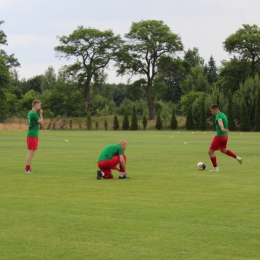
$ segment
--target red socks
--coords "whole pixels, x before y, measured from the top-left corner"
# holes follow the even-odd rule
[[[233,151],[227,150],[226,153],[226,155],[230,156],[234,158],[235,158],[238,156],[232,152]]]
[[[25,171],[26,169],[26,171],[30,170],[30,165],[26,165]]]
[[[213,165],[213,167],[217,167],[216,156],[210,158]]]

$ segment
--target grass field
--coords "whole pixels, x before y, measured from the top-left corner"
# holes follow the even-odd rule
[[[0,131],[0,173],[0,259],[9,260],[61,259],[104,260],[151,259],[156,260],[167,259],[220,259],[245,260],[260,259],[260,174],[259,169],[260,133],[229,133],[229,148],[244,159],[242,166],[232,158],[217,152],[220,172],[210,173],[211,164],[207,154],[208,146],[215,132],[159,131],[117,132],[111,131],[40,131],[39,149],[33,158],[32,168],[35,174],[29,175],[24,174],[25,158],[27,154],[25,139],[26,131]],[[115,180],[96,180],[96,163],[99,153],[106,145],[116,143],[123,138],[128,140],[128,148],[126,152],[129,180],[118,180],[118,172],[114,172]],[[205,172],[197,170],[196,163],[203,160],[207,165]]]

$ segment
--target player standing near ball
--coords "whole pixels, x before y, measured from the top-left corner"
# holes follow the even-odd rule
[[[228,119],[226,115],[219,110],[219,106],[216,104],[214,104],[210,106],[210,110],[212,115],[215,116],[216,132],[217,134],[212,141],[210,147],[208,151],[213,167],[213,169],[209,171],[219,171],[217,164],[216,156],[214,152],[217,150],[219,150],[223,153],[234,158],[241,164],[242,164],[243,160],[231,151],[227,149],[228,133],[229,132],[228,127]]]
[[[101,179],[102,177],[105,179],[111,179],[115,176],[112,175],[111,169],[116,170],[120,172],[119,179],[128,179],[127,175],[126,166],[126,157],[124,153],[124,152],[127,148],[127,141],[125,140],[121,140],[118,144],[110,145],[104,148],[104,149],[100,154],[98,158],[98,166],[100,170],[97,171],[97,179]],[[118,166],[119,163],[119,168]]]
[[[31,169],[31,162],[35,152],[38,148],[38,139],[39,125],[43,126],[43,119],[42,114],[43,112],[41,108],[41,102],[38,100],[34,100],[32,103],[32,110],[28,113],[27,118],[28,126],[29,128],[27,134],[27,146],[29,151],[27,156],[26,158],[26,162],[25,173],[29,174],[33,173]],[[36,113],[39,112],[39,115]]]

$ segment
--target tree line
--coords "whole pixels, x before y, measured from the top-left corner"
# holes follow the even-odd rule
[[[223,61],[218,69],[212,55],[207,63],[200,55],[198,48],[185,50],[180,36],[172,32],[170,28],[163,21],[153,20],[143,20],[139,22],[133,22],[128,33],[123,38],[119,35],[114,35],[112,30],[101,31],[97,29],[80,26],[68,36],[58,36],[59,44],[54,49],[58,58],[71,58],[72,63],[61,68],[57,74],[51,65],[42,75],[37,75],[29,79],[20,79],[17,70],[20,65],[14,54],[8,55],[4,50],[0,49],[0,122],[12,116],[25,117],[31,106],[32,99],[38,99],[42,101],[46,116],[51,118],[64,115],[71,117],[85,117],[89,112],[91,116],[122,115],[133,115],[134,110],[138,117],[145,117],[149,120],[156,119],[156,126],[158,120],[158,129],[168,122],[174,120],[172,113],[186,117],[186,129],[205,129],[214,123],[208,107],[212,104],[217,103],[222,111],[229,115],[230,128],[246,131],[254,130],[259,131],[260,87],[259,77],[260,31],[259,26],[245,24],[223,41],[223,49],[234,57]],[[108,84],[105,70],[109,65],[116,67],[118,75],[138,76],[138,80],[117,84]],[[0,45],[7,45],[7,35],[0,29]],[[0,27],[5,22],[0,21]]]

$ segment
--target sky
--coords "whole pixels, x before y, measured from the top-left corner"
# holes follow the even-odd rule
[[[234,33],[245,24],[256,25],[260,26],[260,17],[259,13],[260,5],[260,0],[0,0],[0,20],[4,21],[0,28],[7,36],[8,46],[0,46],[8,54],[14,54],[21,65],[18,69],[19,79],[28,79],[44,73],[51,65],[57,74],[62,65],[71,64],[72,60],[61,59],[57,58],[54,49],[59,43],[57,36],[69,35],[80,26],[102,30],[112,29],[115,35],[119,34],[123,37],[128,33],[133,22],[138,22],[142,20],[161,20],[170,27],[172,32],[179,35],[186,51],[195,47],[199,49],[199,54],[207,64],[212,54],[217,66],[221,65],[221,60],[229,60],[232,56],[223,50],[223,43],[227,37]],[[107,83],[126,83],[127,77],[116,76],[115,67],[111,66],[105,71],[108,75]]]

